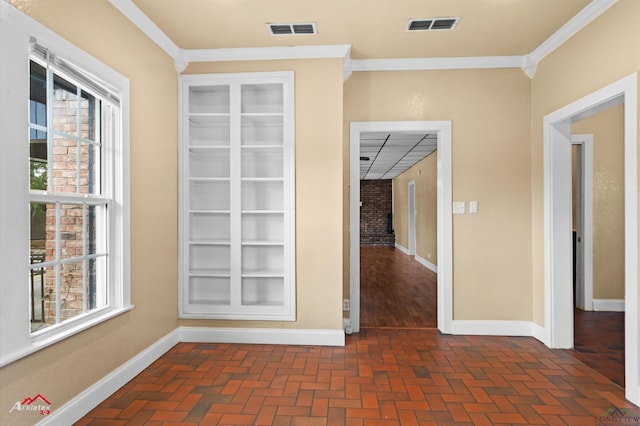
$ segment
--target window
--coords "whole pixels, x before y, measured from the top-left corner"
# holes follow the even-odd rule
[[[104,139],[103,126],[109,124],[110,111],[118,107],[102,101],[70,78],[61,74],[47,62],[47,51],[42,64],[35,57],[30,60],[29,139],[30,237],[29,267],[31,326],[32,333],[106,306],[108,301],[106,273],[109,263],[106,236],[107,214],[110,202],[107,192],[101,183],[102,173],[106,173],[102,152],[112,144]]]
[[[9,14],[0,13],[2,21],[0,40],[0,88],[3,95],[0,101],[0,250],[0,366],[8,363],[130,309],[128,222],[128,80],[13,8]],[[12,7],[2,3],[2,9]]]

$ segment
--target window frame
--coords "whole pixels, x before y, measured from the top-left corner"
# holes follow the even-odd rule
[[[130,297],[130,255],[129,164],[129,80],[7,3],[0,1],[0,175],[0,367],[10,363],[132,309]],[[102,197],[109,200],[106,218],[106,236],[109,265],[106,273],[108,297],[106,305],[33,333],[30,326],[29,263],[29,202],[40,200],[45,194],[30,190],[29,179],[29,62],[32,58],[31,48],[35,43],[45,47],[117,97],[120,103],[117,109],[109,108],[112,125],[103,129],[105,133],[103,165]],[[71,200],[82,203],[84,195],[66,196],[52,192],[52,197]],[[113,101],[93,92],[104,103]],[[80,82],[81,89],[90,89]]]

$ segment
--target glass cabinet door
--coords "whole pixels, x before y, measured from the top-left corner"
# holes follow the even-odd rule
[[[295,298],[293,246],[293,176],[292,73],[264,73],[252,75],[189,75],[181,77],[181,179],[181,317],[192,318],[265,319],[295,320]]]

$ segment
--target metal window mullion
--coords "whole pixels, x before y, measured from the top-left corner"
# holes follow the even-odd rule
[[[52,131],[54,135],[58,135],[63,137],[76,140],[76,139],[84,143],[89,144],[101,146],[101,142],[100,141],[96,141],[86,138],[79,137],[76,135],[68,133],[63,131],[52,129]],[[47,128],[42,127],[45,129]]]
[[[77,256],[79,257],[74,257],[62,259],[58,262],[54,261],[56,260],[45,262],[41,262],[29,265],[29,269],[31,270],[49,267],[50,266],[55,266],[56,264],[63,265],[67,264],[76,263],[83,260],[83,256]],[[86,256],[87,260],[94,260],[103,257],[107,257],[109,253],[101,253],[93,254]]]
[[[60,293],[61,281],[60,254],[61,246],[60,239],[61,241],[60,223],[61,203],[56,201],[55,216],[55,268],[54,266],[55,274],[55,282],[56,318],[55,324],[60,323]]]
[[[80,191],[81,159],[81,143],[80,139],[81,135],[81,128],[80,130],[81,122],[81,90],[80,86],[76,86],[77,88],[76,94],[77,98],[76,115],[76,191],[79,195]]]

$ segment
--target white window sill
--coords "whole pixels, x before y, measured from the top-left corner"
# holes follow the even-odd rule
[[[104,310],[88,314],[85,318],[76,321],[72,321],[67,324],[61,324],[51,329],[46,329],[41,332],[36,333],[31,339],[31,346],[20,351],[9,354],[0,360],[0,368],[32,354],[42,349],[52,345],[101,323],[134,309],[135,305],[129,305],[121,308]]]

